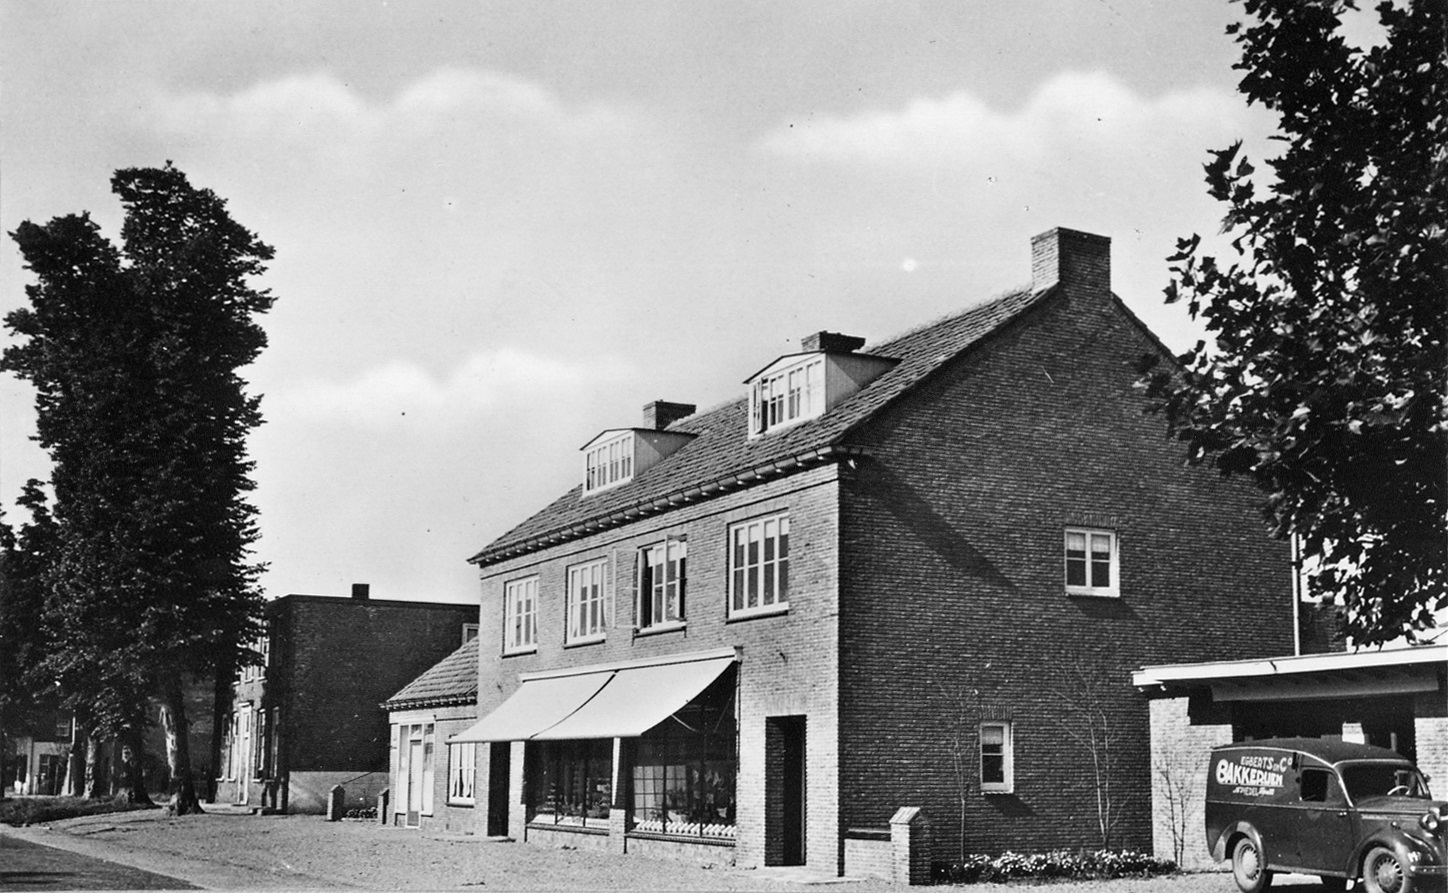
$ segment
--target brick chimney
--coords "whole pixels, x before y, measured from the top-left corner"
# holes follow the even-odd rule
[[[851,353],[864,346],[866,342],[864,338],[825,331],[821,331],[805,337],[801,341],[801,352]]]
[[[670,402],[658,400],[646,404],[643,408],[643,428],[655,430],[663,430],[675,422],[692,415],[696,412],[696,405]]]
[[[370,595],[370,584],[364,583],[353,583],[351,587],[351,598],[357,600],[368,600]]]
[[[1034,290],[1040,290],[1058,282],[1072,292],[1110,294],[1110,237],[1062,228],[1054,228],[1032,238],[1032,285]]]

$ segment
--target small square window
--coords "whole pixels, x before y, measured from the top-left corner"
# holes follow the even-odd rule
[[[982,793],[1013,793],[1013,741],[1011,724],[1007,722],[986,722],[979,726],[980,760],[980,785]]]
[[[1119,597],[1119,567],[1117,537],[1114,531],[1084,528],[1066,528],[1064,535],[1064,571],[1067,594]]]

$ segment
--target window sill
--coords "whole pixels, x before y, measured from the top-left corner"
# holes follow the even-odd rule
[[[1065,593],[1068,598],[1120,599],[1120,595],[1119,591],[1107,591],[1101,590],[1095,591],[1070,589],[1068,588]]]
[[[726,623],[740,622],[765,617],[784,615],[789,612],[789,607],[787,603],[765,609],[756,609],[734,613],[726,618]]]
[[[736,846],[736,840],[732,838],[708,837],[697,835],[685,835],[638,831],[631,830],[625,833],[627,838],[659,841],[673,843],[679,843],[700,844],[709,846],[732,847]]]
[[[500,655],[505,658],[510,657],[536,654],[538,650],[536,644],[534,646],[512,650],[504,650]]]
[[[563,643],[564,649],[603,644],[606,640],[606,636],[598,636],[589,638],[576,640]]]
[[[1010,796],[1014,795],[1013,788],[1009,789],[1005,788],[997,789],[985,789],[983,788],[981,792],[984,796]]]
[[[578,825],[529,822],[526,827],[530,830],[555,831],[560,833],[579,834],[599,836],[606,836],[610,833],[607,827],[590,827]]]
[[[460,801],[453,801],[449,800],[446,805],[450,807],[466,808],[470,809],[475,808],[475,800]]]
[[[657,624],[635,630],[635,635],[639,637],[686,630],[687,626],[685,622],[674,622],[676,623]]]

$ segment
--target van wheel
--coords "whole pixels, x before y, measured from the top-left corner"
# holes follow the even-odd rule
[[[1395,852],[1385,847],[1376,847],[1369,852],[1363,863],[1362,878],[1365,889],[1370,893],[1411,893],[1412,883],[1407,871]]]
[[[1273,874],[1267,869],[1261,852],[1250,837],[1242,837],[1234,848],[1232,858],[1233,876],[1239,888],[1244,893],[1260,893],[1271,885]]]

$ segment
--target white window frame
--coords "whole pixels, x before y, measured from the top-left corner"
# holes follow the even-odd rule
[[[603,641],[610,624],[612,593],[608,558],[602,558],[569,567],[567,575],[565,644],[579,644]]]
[[[684,627],[687,617],[687,540],[682,538],[669,538],[664,541],[640,548],[638,560],[638,596],[635,608],[639,631],[652,631]],[[674,602],[678,607],[677,618],[659,619],[653,608],[657,595],[664,605],[669,605],[671,588]],[[663,568],[663,581],[656,579],[653,570],[655,566]],[[662,559],[658,564],[653,563],[656,556]]]
[[[634,456],[635,448],[633,432],[627,431],[593,446],[585,451],[585,495],[602,491],[630,481],[634,471]]]
[[[447,803],[452,804],[475,805],[476,742],[448,744],[448,784]]]
[[[1007,721],[989,721],[980,723],[978,730],[979,778],[981,792],[988,794],[1009,794],[1014,792],[1014,740],[1012,723]],[[1002,763],[1002,781],[986,781],[985,762],[987,755],[986,731],[988,728],[1001,730],[1001,742],[997,745],[993,741],[991,746],[999,746],[1000,750],[999,755],[993,752],[989,756],[1000,756]]]
[[[1062,543],[1062,573],[1066,592],[1071,595],[1107,597],[1120,597],[1120,583],[1119,538],[1114,530],[1101,528],[1067,527],[1064,532]],[[1072,537],[1082,537],[1085,548],[1084,557],[1075,561],[1084,561],[1085,583],[1071,583],[1072,558],[1070,549]],[[1098,586],[1094,581],[1095,566],[1099,563],[1094,556],[1099,554],[1094,548],[1098,539],[1103,537],[1108,540],[1109,557],[1107,562],[1108,584]]]
[[[732,619],[785,612],[789,607],[790,517],[787,511],[752,519],[732,525],[728,528],[728,617]],[[757,531],[759,548],[756,558],[751,560],[749,548]],[[750,592],[758,593],[757,603],[750,605]],[[773,600],[765,602],[766,592],[773,589]],[[773,539],[773,558],[766,557],[771,550],[768,543]],[[743,563],[741,567],[741,547],[743,551]]]
[[[503,654],[531,653],[537,650],[538,579],[537,575],[506,582],[504,588],[504,633]]]
[[[763,374],[750,384],[750,436],[760,436],[770,431],[788,427],[821,415],[825,408],[825,365],[823,356],[814,355],[773,372]]]

